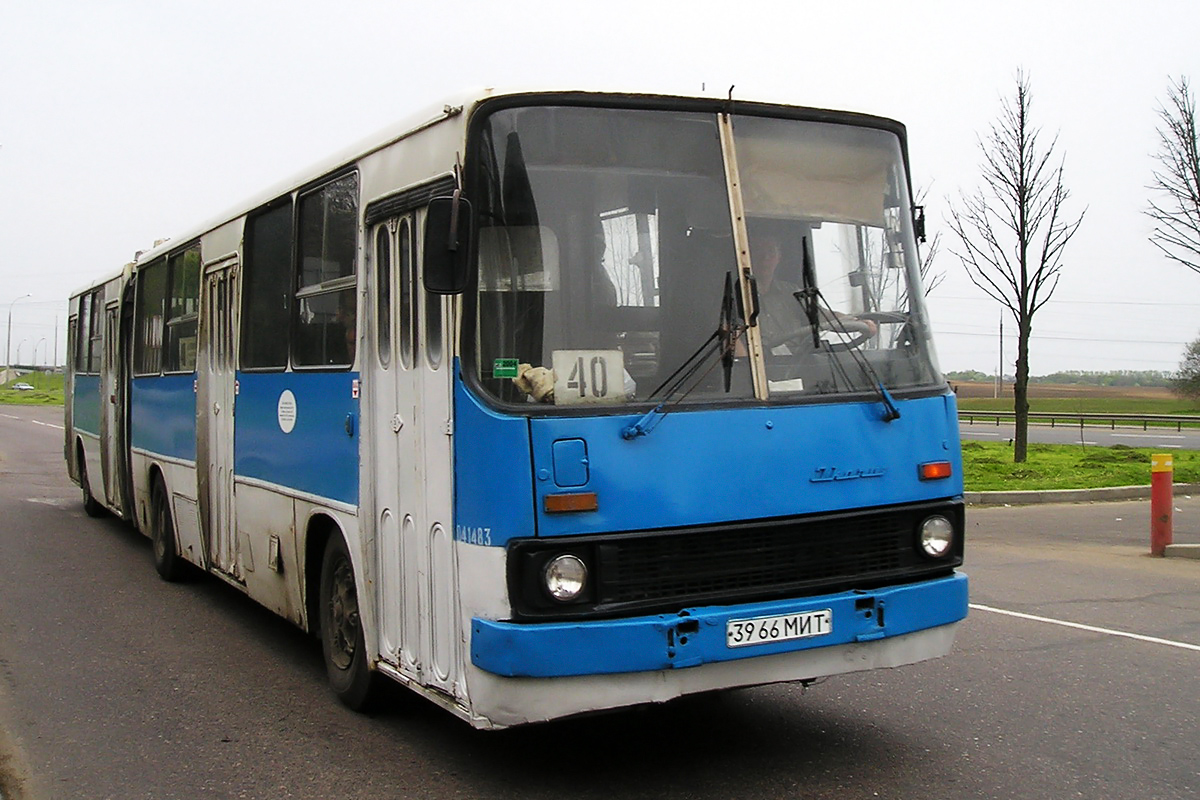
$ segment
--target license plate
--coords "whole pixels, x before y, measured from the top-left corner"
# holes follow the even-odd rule
[[[819,610],[794,614],[736,620],[728,620],[726,629],[727,647],[738,647],[799,639],[827,635],[832,632],[832,609]]]

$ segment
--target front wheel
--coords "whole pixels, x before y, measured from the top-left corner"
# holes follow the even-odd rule
[[[346,545],[339,535],[334,534],[326,546],[321,569],[319,622],[323,653],[330,686],[343,704],[354,710],[363,711],[370,705],[375,692],[376,674],[369,669],[353,568]]]

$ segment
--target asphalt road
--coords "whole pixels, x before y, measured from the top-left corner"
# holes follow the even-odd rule
[[[62,466],[57,411],[0,407],[0,720],[7,797],[62,798],[791,798],[1193,798],[1200,795],[1200,761],[1196,757],[1200,710],[1200,561],[1148,558],[1148,507],[1140,502],[969,510],[967,561],[974,606],[951,655],[937,662],[831,679],[804,692],[797,686],[762,687],[500,733],[477,732],[427,703],[399,695],[371,718],[343,710],[327,692],[316,643],[213,579],[163,584],[152,570],[148,542],[115,521],[86,519]],[[1200,497],[1177,499],[1176,540],[1200,542]]]
[[[1053,427],[1043,424],[1031,424],[1028,429],[1029,441],[1046,444],[1083,444],[1089,446],[1106,446],[1121,445],[1172,450],[1179,449],[1200,450],[1200,430],[1194,429],[1177,430],[1166,428],[1143,430],[1139,427],[1119,427],[1085,426],[1082,430],[1079,426],[1059,425]],[[1010,441],[1014,436],[1014,425],[1010,423],[996,424],[992,422],[979,421],[974,423],[960,423],[961,438],[986,441]]]

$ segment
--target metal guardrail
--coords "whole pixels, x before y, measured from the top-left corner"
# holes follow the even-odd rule
[[[1049,423],[1050,427],[1055,427],[1060,423],[1081,427],[1090,424],[1096,425],[1107,424],[1114,430],[1119,423],[1122,427],[1135,427],[1140,424],[1143,430],[1147,430],[1152,423],[1156,426],[1175,426],[1177,431],[1181,431],[1184,424],[1200,426],[1200,416],[1186,415],[1163,415],[1145,414],[1034,412],[1030,411],[1027,416],[1031,422]],[[1015,421],[1015,411],[988,411],[966,410],[960,408],[958,414],[960,422],[974,423],[976,419],[987,420],[994,420],[997,426],[1002,421]]]

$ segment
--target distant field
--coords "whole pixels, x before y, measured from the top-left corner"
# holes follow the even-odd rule
[[[1031,410],[1041,412],[1163,414],[1200,415],[1200,405],[1181,399],[1165,387],[1104,387],[1075,385],[1031,384],[1029,390]],[[1013,402],[1012,385],[1005,385],[1000,398],[994,398],[995,388],[993,384],[952,382],[957,392],[959,408],[970,410],[1011,410]]]

